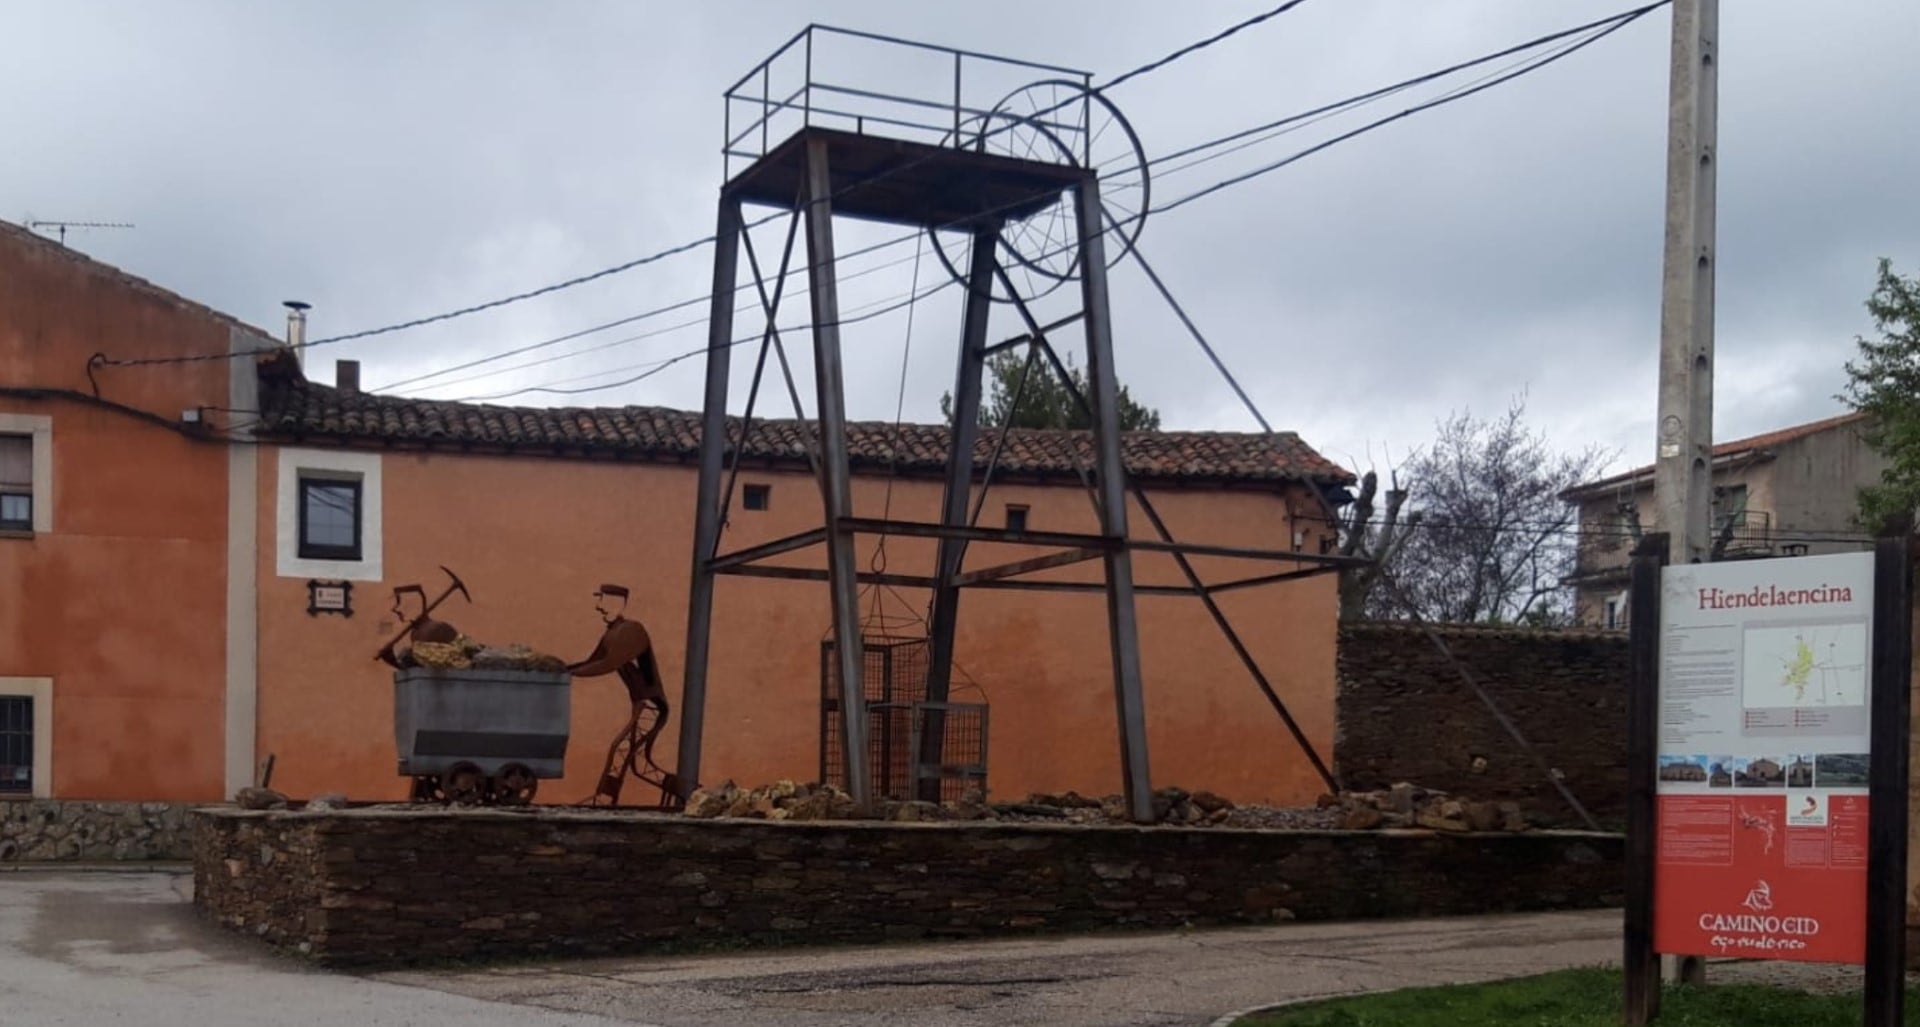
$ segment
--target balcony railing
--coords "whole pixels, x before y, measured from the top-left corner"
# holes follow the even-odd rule
[[[1713,522],[1712,548],[1718,559],[1752,558],[1774,555],[1775,544],[1771,513],[1763,510],[1744,509],[1731,514],[1715,514]]]
[[[1002,101],[1037,81],[1062,81],[1090,88],[1091,72],[1007,58],[846,29],[810,24],[725,91],[725,134],[723,150],[729,180],[740,162],[752,163],[803,127],[821,126],[864,134],[870,132],[935,145],[964,146],[1018,118],[1042,126],[1065,140],[1077,161],[1091,153],[1088,99],[1083,95],[1040,112],[1011,113],[999,109]],[[1052,160],[1053,154],[1041,153],[1035,159]]]

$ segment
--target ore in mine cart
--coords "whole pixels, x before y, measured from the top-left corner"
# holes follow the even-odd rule
[[[451,583],[432,601],[418,584],[395,588],[393,615],[407,625],[375,655],[394,669],[394,725],[399,774],[412,779],[411,801],[467,805],[523,805],[532,802],[540,780],[562,777],[569,736],[572,678],[617,674],[630,694],[631,714],[613,741],[595,793],[585,804],[617,804],[624,779],[631,776],[660,790],[662,808],[678,806],[678,782],[654,761],[651,748],[665,725],[669,709],[648,634],[638,622],[625,618],[626,588],[604,584],[595,596],[606,630],[592,656],[573,665],[520,645],[498,648],[480,645],[432,613],[455,593],[472,602],[465,583],[452,571],[442,566]]]

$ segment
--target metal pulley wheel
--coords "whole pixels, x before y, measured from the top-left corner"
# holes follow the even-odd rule
[[[1091,169],[1099,178],[1105,264],[1111,267],[1131,252],[1150,209],[1151,174],[1142,145],[1128,120],[1103,94],[1071,80],[1042,80],[1013,91],[990,112],[963,126],[951,144],[998,156]],[[997,238],[997,259],[1022,299],[1033,300],[1080,276],[1082,258],[1074,199],[1069,189],[1038,212],[1002,225]],[[972,236],[958,230],[929,230],[936,256],[954,279],[965,286],[971,261]],[[1010,301],[1005,282],[996,279],[992,292],[995,300]]]

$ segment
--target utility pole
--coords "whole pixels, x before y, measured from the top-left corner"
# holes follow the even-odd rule
[[[1707,563],[1711,555],[1712,434],[1716,237],[1718,0],[1675,0],[1672,9],[1668,158],[1654,499],[1659,529],[1669,535],[1669,564]],[[1692,983],[1705,984],[1705,962],[1697,956],[1679,956],[1667,967],[1667,975]]]
[[[1670,536],[1670,564],[1707,562],[1710,551],[1714,329],[1718,0],[1676,0],[1673,4],[1667,187],[1654,498],[1659,528]]]

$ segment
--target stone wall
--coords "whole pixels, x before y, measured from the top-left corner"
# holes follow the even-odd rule
[[[1479,913],[1601,906],[1620,899],[1622,843],[1618,836],[1582,833],[1293,832],[986,823],[950,824],[712,820],[623,813],[364,810],[319,813],[219,810],[194,813],[195,901],[215,922],[332,965],[387,965],[448,958],[614,953],[707,945],[815,943],[1345,918]]]
[[[0,802],[0,863],[22,861],[188,860],[192,855],[192,844],[186,804],[168,803],[100,802],[37,799]]]
[[[1572,826],[1580,821],[1542,772],[1518,747],[1423,631],[1408,624],[1348,623],[1340,629],[1335,764],[1343,783],[1350,789],[1375,790],[1400,781],[1480,799],[1518,801],[1534,821]],[[1436,627],[1451,652],[1470,668],[1492,698],[1563,779],[1571,792],[1607,827],[1624,823],[1628,646],[1625,634],[1588,630],[1555,631],[1452,625]]]

